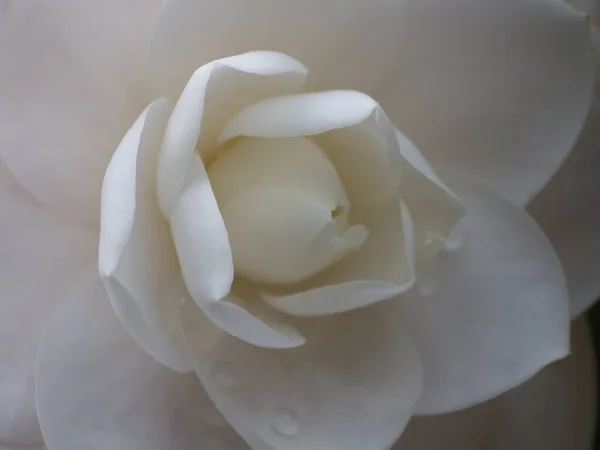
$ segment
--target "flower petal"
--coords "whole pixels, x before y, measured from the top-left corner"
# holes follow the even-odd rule
[[[217,138],[228,119],[249,104],[273,96],[299,92],[304,84],[307,70],[302,64],[289,56],[274,52],[254,51],[247,53],[225,58],[205,64],[193,73],[176,105],[166,130],[160,158],[158,174],[158,195],[162,211],[167,217],[184,185],[187,172],[194,152],[198,151],[203,158],[208,158],[214,155],[218,148]]]
[[[146,351],[160,362],[180,373],[192,370],[180,335],[179,314],[180,302],[185,292],[167,223],[162,216],[158,207],[155,184],[157,163],[161,140],[172,106],[169,100],[163,99],[154,102],[144,111],[126,135],[114,154],[107,169],[102,188],[100,241],[99,248],[99,270],[116,313],[132,336]]]
[[[41,427],[48,450],[112,450],[116,449],[139,450],[190,450],[200,448],[220,450],[246,449],[241,441],[229,427],[212,425],[219,416],[194,374],[181,375],[167,369],[145,353],[130,337],[114,315],[101,283],[97,280],[92,283],[82,283],[67,301],[59,307],[53,316],[38,355],[36,378],[36,398]]]
[[[495,399],[470,408],[453,413],[413,418],[393,450],[430,450],[449,449],[472,450],[530,450],[534,449],[555,450],[590,450],[594,430],[596,397],[594,393],[595,375],[593,347],[586,325],[586,318],[581,318],[573,323],[571,353],[568,357],[545,368],[532,379]]]
[[[496,425],[481,450],[529,450],[533,449],[556,450],[588,450],[593,448],[593,442],[596,432],[596,421],[597,398],[595,393],[597,380],[594,349],[585,317],[574,322],[571,337],[572,354],[564,359],[549,366],[531,380],[500,397],[497,403]]]
[[[318,316],[338,313],[364,307],[380,301],[391,299],[411,288],[415,280],[415,262],[413,229],[411,216],[406,205],[393,202],[366,208],[356,214],[356,220],[365,225],[370,233],[365,243],[356,251],[329,270],[304,284],[305,290],[279,295],[273,295],[267,292],[261,294],[265,301],[279,311],[296,316]]]
[[[9,70],[3,70],[0,76],[0,134],[2,138],[0,156],[18,181],[41,202],[63,216],[89,223],[98,224],[101,180],[110,157],[127,127],[149,100],[139,79],[143,76],[146,46],[161,0],[132,0],[125,5],[121,0],[96,0],[83,4],[77,0],[21,0],[10,4],[0,18],[0,55],[4,61],[11,61]]]
[[[189,170],[187,184],[171,211],[169,221],[173,238],[185,284],[192,299],[215,324],[232,335],[258,346],[281,348],[295,347],[304,344],[304,339],[294,329],[268,317],[257,317],[261,313],[250,310],[250,305],[242,306],[243,300],[237,299],[231,292],[234,275],[233,259],[226,229],[207,175],[201,159],[195,154],[191,160],[193,165]]]
[[[459,226],[462,237],[462,246],[439,254],[421,271],[417,287],[396,301],[382,303],[390,308],[397,307],[414,335],[424,361],[425,385],[417,411],[424,415],[452,411],[486,400],[507,390],[529,378],[544,366],[568,353],[569,314],[565,279],[558,259],[549,241],[533,221],[521,210],[495,194],[473,184],[462,182],[450,184],[466,208],[467,214]]]
[[[384,315],[376,306],[361,311],[323,319],[312,319],[307,346],[282,352],[254,347],[223,334],[218,338],[210,330],[210,323],[194,308],[184,313],[184,330],[197,373],[211,398],[226,418],[252,448],[319,449],[323,448],[356,450],[389,448],[397,438],[408,421],[420,393],[421,381],[421,366],[410,336],[395,315]]]
[[[5,166],[0,161],[0,246],[1,250],[0,271],[0,445],[24,446],[37,444],[42,440],[37,420],[33,394],[34,363],[39,341],[50,314],[64,299],[82,264],[93,262],[97,243],[97,231],[81,227],[57,217],[44,208],[12,178]]]
[[[403,13],[401,3],[384,0],[372,0],[367,3],[361,0],[305,0],[300,2],[263,0],[253,0],[251,4],[244,0],[223,0],[209,5],[193,0],[168,0],[156,26],[150,62],[153,79],[159,95],[177,95],[193,71],[200,65],[221,57],[257,49],[271,49],[292,55],[307,65],[311,71],[311,90],[338,89],[356,89],[369,92],[377,85],[386,69],[397,45],[396,37],[398,17]]]
[[[598,208],[600,201],[600,182],[598,175],[600,168],[600,105],[597,101],[590,113],[585,127],[572,153],[554,178],[530,204],[528,210],[548,235],[561,261],[566,274],[571,306],[571,315],[577,316],[594,303],[600,294],[600,279],[598,272],[600,265],[600,212]]]
[[[347,191],[352,204],[362,204],[388,200],[397,193],[401,172],[401,160],[394,128],[376,101],[367,95],[356,91],[326,91],[278,97],[255,103],[240,111],[225,127],[219,139],[224,141],[240,136],[279,138],[302,136],[314,136],[314,140],[332,161]]]
[[[395,56],[379,88],[373,95],[378,98],[395,125],[414,141],[434,167],[461,170],[494,188],[516,204],[524,205],[548,182],[572,147],[584,121],[591,98],[594,73],[594,63],[586,17],[561,0],[455,0],[405,0],[399,8],[402,12],[397,20],[394,39],[398,44]]]

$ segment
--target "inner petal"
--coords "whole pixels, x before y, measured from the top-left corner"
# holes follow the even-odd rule
[[[209,167],[208,174],[228,233],[233,255],[235,270],[241,275],[260,283],[291,284],[307,279],[336,263],[350,252],[359,248],[368,237],[368,230],[362,225],[349,225],[348,218],[350,207],[346,193],[333,165],[322,150],[308,138],[243,138],[235,142]]]

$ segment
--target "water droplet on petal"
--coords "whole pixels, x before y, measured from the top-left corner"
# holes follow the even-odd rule
[[[230,363],[224,362],[214,363],[210,374],[212,381],[220,387],[225,388],[234,386],[236,383],[234,366]]]
[[[299,429],[299,422],[297,413],[289,408],[281,407],[274,411],[271,423],[271,427],[273,431],[282,436],[290,438],[296,435]]]
[[[457,251],[463,244],[464,240],[464,236],[460,229],[457,227],[451,234],[447,239],[445,245],[445,250],[451,252]]]
[[[439,288],[438,284],[432,276],[428,276],[418,281],[417,287],[418,291],[421,296],[428,297],[435,295],[438,292]]]

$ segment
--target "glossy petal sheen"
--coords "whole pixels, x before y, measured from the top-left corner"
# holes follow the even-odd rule
[[[155,184],[157,163],[161,140],[172,106],[169,100],[154,101],[141,115],[123,139],[110,162],[102,187],[100,244],[99,249],[99,268],[115,311],[133,337],[148,353],[167,366],[177,371],[184,372],[191,370],[179,333],[179,307],[185,291],[167,224],[158,207]]]
[[[79,289],[54,313],[38,356],[36,379],[36,397],[41,427],[48,450],[166,450],[194,450],[200,448],[220,450],[246,449],[240,439],[222,420],[193,374],[183,375],[177,374],[161,365],[143,351],[130,337],[114,314],[100,282],[80,284]]]
[[[317,143],[333,162],[353,204],[374,202],[388,199],[397,193],[400,175],[400,158],[393,127],[375,100],[365,94],[355,91],[326,91],[315,93],[309,93],[272,98],[250,105],[238,113],[225,127],[220,137],[222,141],[241,136],[272,138],[281,138],[303,136],[314,136]]]
[[[274,351],[251,346],[210,328],[210,324],[193,309],[185,311],[185,333],[197,372],[208,394],[229,422],[254,449],[341,449],[356,450],[389,448],[401,433],[419,396],[421,384],[421,367],[410,337],[395,315],[381,314],[376,306],[357,313],[351,313],[319,320],[313,319],[306,346],[284,351]]]
[[[572,153],[551,182],[527,208],[548,235],[563,265],[567,279],[572,315],[577,316],[595,302],[600,294],[600,180],[598,176],[600,168],[600,106],[597,102],[590,112],[587,123]]]
[[[517,385],[533,375],[548,363],[563,357],[568,353],[569,329],[568,299],[564,275],[557,257],[548,240],[538,227],[523,211],[491,192],[472,184],[461,182],[450,185],[466,207],[467,214],[458,227],[463,242],[457,249],[439,254],[421,271],[417,287],[395,302],[384,303],[390,308],[397,307],[416,339],[424,363],[425,387],[417,411],[422,414],[432,414],[456,410],[489,399]]]
[[[385,79],[375,94],[396,126],[410,137],[434,166],[460,170],[493,188],[517,204],[524,205],[544,186],[568,154],[583,124],[591,98],[594,72],[594,60],[586,18],[562,0],[454,0],[404,0],[397,3],[402,12],[397,23],[397,32],[394,38],[398,45]]]
[[[0,162],[0,388],[0,444],[31,445],[38,443],[41,439],[35,411],[33,392],[34,385],[33,381],[35,357],[41,335],[53,310],[64,300],[74,280],[78,276],[82,265],[94,263],[97,244],[97,230],[80,228],[52,214],[42,206],[13,179],[5,167]]]
[[[160,5],[160,0],[93,0],[83,3],[76,0],[20,0],[3,2],[4,7],[0,13],[0,58],[11,63],[0,74],[0,131],[2,138],[0,156],[14,175],[36,198],[62,215],[84,222],[98,223],[100,187],[106,165],[124,133],[150,99],[140,81],[143,77],[147,41]]]
[[[217,138],[228,119],[249,104],[273,96],[298,92],[303,86],[307,70],[303,65],[289,56],[273,52],[255,51],[210,62],[196,70],[188,82],[176,105],[166,131],[161,152],[158,174],[158,195],[162,211],[167,217],[183,187],[193,154],[197,150],[203,158],[213,157],[218,149]]]

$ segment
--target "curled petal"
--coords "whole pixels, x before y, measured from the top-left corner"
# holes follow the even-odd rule
[[[356,214],[356,220],[365,225],[370,232],[369,236],[360,248],[329,270],[304,284],[305,289],[276,295],[265,292],[262,295],[265,301],[279,311],[296,316],[316,316],[332,314],[348,311],[393,298],[411,288],[415,280],[415,271],[414,234],[411,216],[406,206],[393,201],[386,204],[363,209]]]
[[[197,373],[211,398],[228,421],[252,448],[321,449],[342,449],[356,450],[389,448],[401,433],[412,413],[412,409],[419,396],[421,384],[421,368],[416,350],[405,328],[396,316],[381,314],[376,306],[359,312],[312,320],[306,332],[308,338],[305,346],[284,351],[275,351],[248,345],[223,333],[219,336],[210,331],[211,325],[198,309],[186,312],[184,330]]]
[[[397,308],[414,335],[424,362],[425,386],[417,411],[423,415],[453,411],[491,398],[523,382],[549,363],[566,355],[569,350],[569,325],[568,302],[565,278],[559,261],[549,241],[532,219],[520,209],[493,193],[470,183],[461,182],[450,185],[466,208],[466,216],[457,228],[463,244],[438,254],[420,273],[416,288],[392,302],[384,302],[382,306]]]
[[[220,139],[224,141],[240,136],[247,136],[269,138],[280,138],[302,136],[313,136],[315,141],[333,162],[353,204],[363,204],[388,200],[397,193],[401,170],[401,161],[394,129],[376,101],[367,95],[356,91],[327,91],[315,93],[309,93],[272,98],[248,106],[231,119],[222,132]]]
[[[167,224],[159,211],[155,193],[155,182],[157,159],[161,140],[172,106],[168,100],[156,100],[144,111],[123,139],[112,158],[106,173],[102,188],[100,241],[99,248],[99,270],[115,310],[125,327],[145,350],[163,364],[177,371],[184,372],[190,370],[189,362],[179,334],[179,306],[185,292]]]
[[[225,58],[208,63],[196,70],[189,80],[176,105],[166,130],[162,147],[158,171],[158,196],[162,211],[167,216],[183,188],[195,150],[204,158],[212,158],[218,147],[217,137],[228,119],[249,104],[269,97],[298,92],[303,86],[307,70],[302,64],[289,56],[274,52],[254,51]]]

